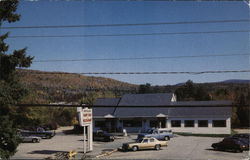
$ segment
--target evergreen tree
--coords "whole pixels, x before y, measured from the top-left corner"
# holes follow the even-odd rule
[[[175,94],[177,95],[177,99],[180,100],[188,101],[192,100],[203,101],[207,100],[211,100],[210,96],[209,95],[202,86],[195,85],[191,80],[188,80],[185,84],[176,89]]]
[[[12,53],[7,53],[9,47],[4,41],[8,36],[9,33],[4,33],[6,34],[0,35],[0,159],[7,159],[16,152],[16,149],[18,145],[18,139],[16,135],[16,129],[17,123],[15,111],[12,106],[20,101],[28,92],[19,84],[18,79],[15,73],[16,67],[29,67],[31,63],[33,58],[25,55],[26,48],[18,50],[16,50]],[[0,1],[0,26],[2,26],[2,23],[5,22],[11,23],[20,20],[20,15],[15,13],[18,5],[18,0],[9,0],[7,1]]]
[[[151,84],[147,83],[145,85],[143,84],[139,86],[139,91],[137,92],[141,94],[146,93],[152,93],[152,89]]]

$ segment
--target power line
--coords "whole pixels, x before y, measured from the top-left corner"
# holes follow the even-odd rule
[[[207,74],[211,74],[228,73],[239,73],[250,72],[250,70],[228,70],[224,71],[196,71],[187,72],[183,71],[169,72],[164,71],[160,72],[84,72],[78,73],[60,72],[29,72],[29,74],[75,74],[92,75],[138,75],[155,74],[190,74],[194,75]]]
[[[106,107],[104,108],[111,107],[128,108],[135,107],[142,108],[153,107],[151,106],[142,106],[134,105],[136,106],[128,105],[130,106],[122,105],[116,106],[98,105],[79,104],[78,104],[16,104],[13,106],[20,107],[55,107],[82,107],[99,108]],[[223,107],[235,107],[233,108],[242,107],[249,107],[249,105],[235,104],[197,104],[193,105],[187,104],[183,104],[181,105],[177,103],[179,102],[175,103],[173,101],[173,103],[168,105],[164,105],[154,106],[155,107],[167,108],[188,107]]]
[[[13,36],[9,36],[9,38],[57,38],[70,37],[74,38],[83,37],[115,37],[132,36],[148,36],[165,35],[180,35],[197,34],[212,34],[229,33],[240,33],[249,32],[250,30],[229,30],[225,31],[214,31],[196,32],[171,32],[153,33],[142,33],[120,34],[95,34],[77,35],[29,35]]]
[[[27,2],[31,1],[34,2],[34,1],[38,2],[36,1],[43,1],[56,2],[61,1],[61,2],[65,1],[69,2],[67,1],[73,1],[73,2],[75,1],[80,2],[78,1],[85,2],[113,2],[111,1],[120,2],[132,2],[130,1],[139,2],[145,1],[148,2],[174,2],[178,1],[182,2],[184,1],[191,2],[189,1],[200,2],[213,2],[216,0],[19,0],[22,1],[29,1]],[[224,2],[223,1],[227,2],[234,1],[241,2],[245,0],[220,0],[220,1]],[[1,0],[3,1],[5,1],[3,0]],[[5,0],[6,1],[8,0]]]
[[[132,60],[145,60],[162,59],[174,59],[191,58],[197,58],[214,57],[218,57],[235,56],[245,56],[245,55],[249,56],[249,54],[212,54],[208,55],[203,55],[185,56],[171,56],[153,57],[136,57],[118,58],[99,58],[81,59],[56,59],[40,60],[36,60],[32,62],[67,62],[88,61],[115,61]]]
[[[250,20],[248,19],[241,19],[239,20],[219,20],[201,21],[188,21],[170,22],[160,22],[142,23],[135,23],[117,24],[95,24],[77,25],[57,25],[43,26],[45,25],[37,26],[24,26],[6,27],[1,27],[1,29],[39,29],[58,28],[84,28],[103,27],[115,27],[134,26],[143,26],[162,25],[170,25],[189,24],[199,24],[218,23],[232,23],[249,22]]]

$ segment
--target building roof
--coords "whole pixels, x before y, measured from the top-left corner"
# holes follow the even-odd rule
[[[95,101],[94,106],[117,106],[120,100],[120,98],[99,98]]]
[[[171,100],[174,95],[173,93],[158,93],[156,94],[127,94],[120,98],[99,98],[95,103],[93,109],[93,113],[94,117],[98,117],[102,118],[109,117],[127,118],[132,117],[165,117],[163,116],[170,117],[200,117],[207,116],[205,117],[231,116],[231,107],[226,107],[231,105],[233,103],[230,101],[185,101],[171,102]]]
[[[177,107],[180,106],[228,106],[233,104],[231,103],[233,102],[224,100],[222,101],[181,101],[173,102],[170,104]]]
[[[164,115],[167,117],[168,113],[168,108],[164,107],[147,107],[143,108],[139,107],[117,107],[114,116],[117,117],[123,118],[130,117],[158,117],[158,116],[163,114]]]
[[[117,106],[120,100],[120,98],[98,98],[94,104],[94,106],[104,106],[102,107],[97,107],[99,108],[93,107],[93,113],[94,117],[104,117],[109,116],[107,115],[113,116],[115,110],[115,106]],[[104,107],[106,106],[112,106],[110,107]]]
[[[224,116],[230,116],[231,114],[231,107],[171,107],[173,108],[168,108],[168,116],[169,118],[174,117],[215,117],[213,118]]]
[[[97,107],[99,108],[96,107],[91,108],[93,109],[93,114],[95,118],[103,118],[108,115],[109,115],[113,116],[114,110],[115,112],[115,107]]]
[[[161,106],[168,105],[170,104],[172,99],[174,95],[173,93],[157,93],[155,94],[126,94],[122,97],[120,102],[118,106]]]

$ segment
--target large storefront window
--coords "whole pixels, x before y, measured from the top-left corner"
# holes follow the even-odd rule
[[[187,127],[194,127],[194,120],[185,120],[184,122],[184,126]]]
[[[171,120],[171,127],[181,127],[181,120]]]
[[[208,127],[208,120],[198,120],[198,127]]]
[[[142,121],[140,120],[123,120],[123,127],[142,127]]]
[[[212,125],[213,123],[213,127],[226,127],[226,120],[213,120],[212,123],[213,121]]]

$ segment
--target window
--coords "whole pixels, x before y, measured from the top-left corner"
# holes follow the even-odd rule
[[[184,126],[187,127],[194,127],[194,120],[185,120],[184,122]]]
[[[198,127],[208,127],[208,120],[198,120]]]
[[[155,120],[151,120],[150,123],[150,127],[152,128],[156,128],[157,126],[157,121]]]
[[[181,120],[172,120],[171,123],[171,127],[181,127]]]
[[[95,127],[105,127],[105,121],[95,121]]]
[[[148,139],[144,139],[143,142],[144,143],[148,143]]]
[[[226,127],[226,120],[213,120],[212,123],[213,121],[212,125],[213,123],[213,127]]]
[[[171,130],[162,130],[160,131],[161,135],[163,133],[171,133],[173,131]]]
[[[154,139],[152,138],[151,137],[150,142],[154,142]]]
[[[140,120],[123,120],[123,126],[126,127],[142,127],[142,121]]]

